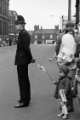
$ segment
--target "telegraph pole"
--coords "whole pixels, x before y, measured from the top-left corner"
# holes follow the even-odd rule
[[[68,21],[71,21],[71,0],[68,0]]]
[[[76,27],[77,29],[77,25],[79,24],[79,0],[76,0]]]

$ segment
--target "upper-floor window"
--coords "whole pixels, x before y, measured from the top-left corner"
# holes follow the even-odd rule
[[[36,40],[38,37],[37,35],[34,36]]]
[[[46,36],[42,35],[42,39],[45,39],[45,37]]]
[[[50,36],[50,39],[54,38],[53,37],[52,33]]]

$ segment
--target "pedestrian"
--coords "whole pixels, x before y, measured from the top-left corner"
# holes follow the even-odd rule
[[[22,15],[18,15],[17,18],[17,20],[15,22],[16,28],[19,34],[18,36],[17,47],[15,59],[15,65],[17,65],[18,82],[19,84],[20,100],[19,100],[17,105],[15,105],[15,108],[28,107],[30,103],[31,99],[31,89],[30,82],[28,74],[28,65],[32,62],[34,62],[31,52],[30,47],[30,37],[29,33],[25,30],[25,23],[26,25],[24,17]]]
[[[57,61],[59,69],[59,79],[57,84],[55,93],[55,97],[59,100],[61,108],[61,113],[57,115],[59,116],[62,116],[63,119],[67,118],[70,111],[71,113],[74,110],[73,105],[73,97],[71,88],[73,87],[73,81],[75,77],[76,66],[75,62],[74,58],[75,60],[76,44],[74,36],[73,25],[72,23],[67,23],[66,26],[66,28],[64,32],[58,39],[56,45],[56,49]]]
[[[76,61],[76,74],[77,86],[76,85],[77,93],[77,97],[80,103],[80,98],[78,94],[78,85],[80,85],[80,33],[78,28],[76,29],[75,30],[75,39],[77,44],[75,57]]]

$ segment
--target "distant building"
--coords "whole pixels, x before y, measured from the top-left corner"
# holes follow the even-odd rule
[[[9,45],[11,45],[15,43],[16,41],[16,32],[15,21],[17,17],[17,12],[12,10],[9,10]]]
[[[35,25],[34,27],[34,31],[38,31],[39,29],[39,25]]]
[[[15,11],[9,10],[9,34],[15,34],[16,33],[15,22],[17,16],[17,12]]]
[[[9,7],[9,0],[0,0],[0,37],[6,37],[8,34],[8,28],[9,16],[8,17],[9,13],[8,15]]]
[[[59,33],[59,29],[56,25],[55,28],[56,29],[44,29],[41,27],[40,29],[39,26],[35,25],[37,26],[34,26],[34,30],[32,34],[32,39],[33,43],[35,41],[38,43],[46,43],[48,41],[53,41],[54,42],[57,38],[57,34]],[[36,28],[38,29],[35,29]]]

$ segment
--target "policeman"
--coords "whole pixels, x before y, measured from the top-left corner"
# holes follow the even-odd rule
[[[20,94],[20,100],[19,100],[17,105],[14,107],[17,108],[25,107],[29,106],[31,98],[30,82],[29,80],[28,71],[28,66],[32,61],[33,57],[32,59],[32,55],[30,49],[30,37],[29,33],[25,30],[25,23],[26,25],[24,17],[22,15],[18,15],[17,18],[17,20],[15,22],[17,31],[19,32],[18,40],[17,45],[17,47],[15,59],[15,65],[17,65],[17,69],[18,79]]]

